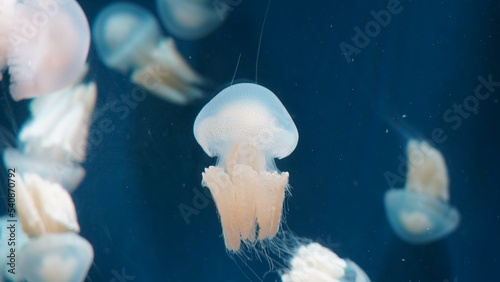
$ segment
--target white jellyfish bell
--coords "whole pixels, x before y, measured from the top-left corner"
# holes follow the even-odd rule
[[[158,12],[161,20],[166,29],[176,37],[189,40],[202,38],[209,34],[222,24],[232,7],[224,1],[194,0],[157,0],[156,3]]]
[[[226,248],[232,251],[239,251],[241,241],[252,243],[256,241],[274,237],[279,230],[282,213],[282,208],[289,177],[287,172],[279,172],[274,162],[275,158],[284,158],[294,151],[298,141],[298,131],[290,115],[277,97],[265,87],[250,83],[240,83],[226,88],[213,98],[199,113],[194,124],[194,135],[199,144],[209,156],[218,158],[217,165],[206,168],[203,174],[203,185],[209,188],[214,199],[220,216]]]
[[[410,140],[407,147],[408,163],[407,181],[404,189],[391,189],[385,193],[385,203],[386,213],[390,224],[395,233],[404,241],[414,244],[425,244],[439,239],[454,231],[458,226],[460,219],[458,211],[449,204],[449,183],[447,167],[444,159],[441,153],[424,141]]]
[[[15,1],[6,0],[2,4],[2,19],[0,21],[0,68],[2,68],[2,54],[6,60],[11,79],[10,91],[14,100],[18,100],[36,97],[52,93],[69,86],[76,81],[84,68],[90,44],[90,31],[86,17],[78,3],[72,0],[64,1],[39,1],[35,0]],[[5,52],[5,40],[9,40],[7,50]]]
[[[282,282],[308,282],[312,281],[317,282],[371,282],[367,275],[357,264],[350,260],[340,258],[337,254],[317,243],[310,243],[299,246],[294,253],[289,263],[289,268],[281,276]]]
[[[15,4],[17,0],[4,0],[0,2],[0,9],[1,13],[0,20],[0,80],[2,80],[2,74],[7,64],[7,54],[9,46],[9,33],[13,20],[14,10]]]
[[[191,69],[178,51],[172,38],[162,38],[160,28],[154,16],[147,10],[135,4],[118,2],[109,5],[99,13],[92,27],[94,43],[101,60],[109,67],[124,73],[133,70],[131,78],[133,82],[144,87],[149,91],[168,101],[178,104],[185,104],[202,96],[202,91],[195,85],[200,85],[204,82],[199,75]]]
[[[50,282],[61,281],[83,281],[85,278],[93,260],[94,254],[92,246],[88,241],[77,234],[69,232],[68,233],[48,234],[32,240],[26,244],[19,255],[19,270],[28,281]]]

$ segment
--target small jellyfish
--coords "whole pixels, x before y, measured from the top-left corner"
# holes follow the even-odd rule
[[[13,8],[14,15],[8,25],[8,34],[9,46],[6,56],[11,80],[10,91],[14,100],[18,100],[36,97],[52,93],[64,88],[75,82],[84,68],[90,44],[90,31],[86,17],[81,8],[76,1],[48,1],[27,0],[16,2]]]
[[[275,158],[282,159],[294,151],[298,141],[298,131],[290,115],[277,97],[265,87],[250,83],[240,83],[226,88],[213,98],[199,113],[194,124],[194,134],[197,141],[206,153],[211,157],[217,157],[217,165],[206,168],[203,174],[203,185],[208,187],[215,201],[221,220],[226,248],[232,251],[239,251],[241,241],[252,243],[256,241],[256,233],[258,229],[258,241],[274,237],[279,230],[282,213],[282,208],[289,177],[288,172],[279,172],[274,162]]]
[[[460,218],[458,211],[449,204],[449,182],[447,168],[445,161],[441,153],[424,141],[420,142],[414,140],[410,140],[407,147],[408,163],[408,168],[406,185],[404,189],[392,189],[386,192],[385,197],[385,205],[387,217],[392,228],[401,239],[409,243],[416,244],[425,244],[440,239],[455,230],[459,223]]]
[[[224,1],[192,0],[157,0],[156,3],[159,16],[165,28],[176,37],[189,40],[202,38],[206,36],[216,29],[224,20],[229,12],[233,8]]]
[[[309,243],[298,247],[289,263],[289,269],[282,274],[281,278],[283,282],[308,282],[312,281],[319,282],[371,282],[367,275],[357,264],[350,260],[340,258],[337,254],[317,243]]]
[[[139,6],[131,3],[113,3],[101,11],[97,17],[92,27],[94,42],[98,53],[101,59],[108,67],[125,73],[132,69],[131,79],[135,83],[144,87],[149,91],[170,102],[182,105],[202,96],[202,91],[194,85],[201,85],[203,81],[198,74],[191,69],[178,51],[172,38],[162,38],[159,25],[154,17],[150,12]]]
[[[65,282],[70,281],[75,282],[84,281],[93,260],[94,254],[93,248],[89,242],[77,234],[69,232],[70,233],[48,234],[41,237],[34,239],[27,243],[20,253],[18,263],[20,272],[25,276],[28,281],[51,282]]]

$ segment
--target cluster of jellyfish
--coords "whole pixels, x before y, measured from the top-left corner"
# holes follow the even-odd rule
[[[291,117],[283,105],[273,92],[262,86],[250,83],[241,83],[227,87],[215,96],[199,113],[194,124],[194,135],[199,144],[210,157],[217,157],[217,165],[206,168],[202,176],[202,185],[208,187],[214,199],[220,217],[226,249],[232,252],[240,252],[242,243],[249,247],[255,247],[257,242],[265,242],[273,239],[272,244],[278,245],[277,252],[284,253],[288,260],[288,268],[282,272],[281,281],[370,281],[365,272],[351,260],[340,258],[332,251],[317,243],[298,238],[294,240],[296,244],[291,248],[285,243],[288,233],[280,232],[283,205],[288,185],[289,173],[279,172],[273,160],[284,158],[293,152],[298,143],[298,131]],[[449,181],[446,163],[441,153],[424,141],[410,140],[407,147],[408,161],[407,181],[404,189],[392,189],[386,192],[384,201],[389,222],[393,230],[402,240],[411,244],[426,244],[444,237],[457,228],[459,221],[459,212],[449,205]]]
[[[92,82],[85,82],[87,56],[92,35],[99,56],[106,66],[130,76],[131,81],[169,102],[182,105],[202,97],[204,79],[191,68],[176,48],[174,38],[162,36],[160,25],[153,14],[138,5],[118,2],[105,7],[95,19],[91,30],[85,15],[76,1],[6,0],[0,2],[0,75],[7,70],[10,76],[10,94],[14,100],[32,99],[29,106],[31,116],[17,136],[16,146],[3,148],[2,157],[5,167],[9,169],[9,178],[15,185],[15,212],[0,217],[1,226],[14,221],[18,227],[15,249],[17,261],[16,268],[9,267],[9,249],[0,247],[0,278],[12,281],[84,281],[94,258],[93,246],[84,238],[78,235],[80,228],[71,194],[85,178],[85,170],[81,164],[85,161],[88,132],[97,97],[97,86]],[[229,252],[237,253],[272,241],[276,245],[268,251],[279,250],[286,266],[280,273],[282,281],[370,281],[365,272],[351,260],[341,258],[331,250],[307,239],[294,237],[290,247],[290,234],[282,231],[283,206],[289,186],[289,173],[278,171],[274,160],[285,158],[295,150],[299,137],[298,130],[286,108],[272,91],[255,83],[238,83],[225,88],[205,105],[196,118],[193,128],[195,139],[210,157],[217,157],[217,165],[206,168],[202,175],[202,185],[208,187],[213,197],[220,218],[225,246]],[[408,147],[408,169],[406,186],[402,189],[391,189],[386,193],[384,201],[390,226],[401,239],[411,244],[425,244],[445,237],[458,227],[459,217],[457,210],[449,205],[449,180],[445,160],[439,151],[422,141],[410,140]],[[163,26],[175,37],[193,40],[206,36],[224,21],[208,1],[157,0],[157,9]],[[1,232],[0,243],[8,242],[9,233]]]
[[[97,96],[95,84],[82,82],[87,70],[86,61],[90,43],[90,29],[84,12],[76,1],[23,1],[7,0],[1,2],[0,37],[0,73],[7,69],[10,76],[10,94],[15,101],[34,98],[29,105],[30,118],[24,125],[18,135],[16,145],[3,149],[2,156],[4,166],[8,169],[9,197],[14,197],[15,201],[9,201],[9,214],[0,217],[2,225],[12,227],[11,233],[2,232],[0,254],[2,277],[11,281],[82,281],[86,276],[94,257],[92,245],[84,238],[79,235],[80,229],[71,193],[76,189],[85,176],[85,170],[81,165],[85,160],[88,131]],[[13,232],[17,236],[11,241]]]

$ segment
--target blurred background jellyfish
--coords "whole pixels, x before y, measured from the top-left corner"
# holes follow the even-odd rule
[[[444,159],[441,153],[424,141],[410,140],[407,147],[408,167],[406,185],[404,189],[391,189],[385,193],[385,203],[386,213],[390,224],[395,233],[404,241],[414,244],[425,244],[440,239],[455,230],[459,223],[460,218],[458,211],[449,204],[449,183],[447,167]]]
[[[23,229],[29,237],[38,237],[48,233],[57,233],[69,231],[75,232],[79,232],[80,228],[77,219],[75,207],[70,194],[58,183],[45,180],[36,173],[23,173],[19,172],[19,175],[15,177],[16,183],[16,206],[19,217],[23,225]]]
[[[0,10],[2,13],[0,19],[0,80],[2,80],[3,72],[6,67],[7,63],[7,54],[9,46],[9,32],[13,21],[14,9],[16,0],[5,0],[0,2]]]
[[[215,30],[224,21],[228,14],[233,8],[225,1],[189,0],[157,0],[156,3],[158,13],[163,24],[167,30],[175,36],[184,39],[198,39],[206,36]],[[242,2],[240,0],[231,2]],[[239,3],[235,3],[233,6]]]
[[[252,243],[256,241],[256,233],[258,229],[258,241],[274,237],[279,230],[282,213],[282,208],[289,177],[287,172],[279,173],[273,158],[284,158],[294,151],[298,141],[298,131],[290,115],[277,97],[265,87],[250,83],[242,83],[227,87],[211,100],[199,113],[194,124],[194,134],[197,141],[206,153],[212,157],[218,157],[216,166],[210,166],[204,170],[202,184],[208,187],[216,203],[222,225],[226,249],[233,251],[239,251],[241,241]]]
[[[84,281],[93,259],[93,249],[90,243],[85,239],[74,233],[68,232],[64,233],[50,234],[34,239],[21,250],[19,262],[19,272],[29,281],[52,282],[73,282]]]
[[[17,167],[22,173],[34,171],[44,179],[59,183],[67,190],[71,192],[78,186],[85,176],[85,170],[79,165],[85,161],[87,144],[87,138],[91,120],[97,97],[97,86],[93,83],[76,85],[46,96],[32,100],[29,106],[32,118],[22,127],[18,137],[21,148],[6,148],[3,153],[4,164],[8,167]]]
[[[163,38],[157,21],[149,11],[135,4],[129,3],[113,3],[102,10],[98,15],[92,27],[94,42],[98,53],[104,64],[113,69],[126,73],[132,69],[131,79],[135,83],[144,87],[149,91],[170,102],[182,105],[202,96],[202,91],[196,85],[202,84],[202,79],[197,73],[193,71],[178,51],[173,38]]]
[[[350,260],[340,258],[337,254],[318,243],[313,242],[301,245],[296,249],[289,263],[289,269],[282,274],[281,278],[283,282],[307,282],[311,281],[320,282],[371,282],[367,275],[357,264]]]
[[[94,83],[74,85],[55,93],[34,99],[30,103],[31,118],[23,127],[18,136],[20,148],[6,148],[2,155],[5,167],[9,168],[9,177],[15,185],[15,209],[9,211],[9,217],[14,217],[16,211],[24,233],[30,238],[22,249],[18,247],[15,251],[18,258],[18,269],[14,281],[25,278],[29,281],[83,281],[93,260],[93,249],[89,242],[77,234],[80,229],[73,200],[70,194],[80,183],[86,173],[81,164],[86,158],[87,139],[91,118],[96,102],[97,91]]]
[[[90,32],[86,16],[76,1],[45,1],[28,0],[19,1],[12,5],[12,1],[3,1],[2,19],[0,23],[0,56],[5,56],[10,75],[10,91],[13,99],[17,101],[23,99],[31,98],[52,93],[62,89],[76,82],[84,67],[88,53],[90,41]],[[8,34],[9,46],[5,53],[5,35]],[[0,67],[2,67],[2,59],[0,58]]]
[[[21,148],[6,148],[3,153],[4,167],[15,168],[16,186],[17,190],[16,201],[19,215],[27,234],[33,238],[47,233],[69,231],[79,232],[79,228],[76,218],[76,214],[72,199],[68,192],[72,192],[81,183],[86,171],[79,165],[85,160],[86,152],[88,131],[90,126],[90,119],[95,106],[97,91],[94,82],[87,85],[76,85],[52,94],[37,98],[31,101],[30,110],[32,117],[22,128],[18,137]]]

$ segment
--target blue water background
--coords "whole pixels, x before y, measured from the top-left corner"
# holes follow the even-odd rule
[[[500,81],[500,1],[400,1],[402,9],[349,63],[338,48],[341,41],[351,44],[355,26],[363,29],[373,18],[370,12],[386,9],[388,1],[290,1],[272,0],[261,40],[257,82],[275,92],[295,120],[300,136],[298,147],[290,156],[276,162],[279,169],[290,173],[291,194],[286,201],[286,226],[298,236],[324,243],[342,257],[350,258],[359,264],[374,281],[495,281],[500,279],[500,190],[497,173],[500,166],[500,87],[455,129],[442,115],[455,104],[462,104],[479,84],[478,76]],[[255,81],[256,57],[263,20],[268,2],[243,0],[219,29],[204,39],[193,41],[178,40],[179,49],[197,71],[210,80],[205,99],[185,107],[173,105],[149,95],[124,117],[109,109],[109,104],[136,90],[127,77],[104,67],[92,47],[89,57],[91,65],[90,76],[99,86],[98,113],[91,129],[86,178],[74,196],[83,236],[94,245],[95,261],[90,271],[88,281],[119,281],[117,275],[125,274],[134,281],[272,281],[278,280],[276,269],[263,276],[269,268],[268,262],[252,261],[248,267],[239,259],[231,258],[225,251],[219,220],[213,201],[192,203],[208,190],[200,186],[202,169],[215,163],[198,146],[192,133],[192,125],[197,114],[207,101],[230,83],[241,55],[235,81]],[[387,172],[398,174],[399,156],[403,156],[408,138],[430,139],[435,128],[442,128],[448,139],[436,146],[445,156],[449,169],[451,202],[461,213],[460,227],[447,238],[425,246],[408,245],[397,238],[388,225],[383,205],[383,193],[391,187],[384,176]],[[80,1],[90,21],[109,1]],[[21,123],[26,116],[26,103],[14,104],[15,119]],[[178,208],[182,203],[199,211],[186,221]],[[110,121],[113,129],[109,134],[102,131],[101,125]],[[137,2],[154,12],[154,1]]]

